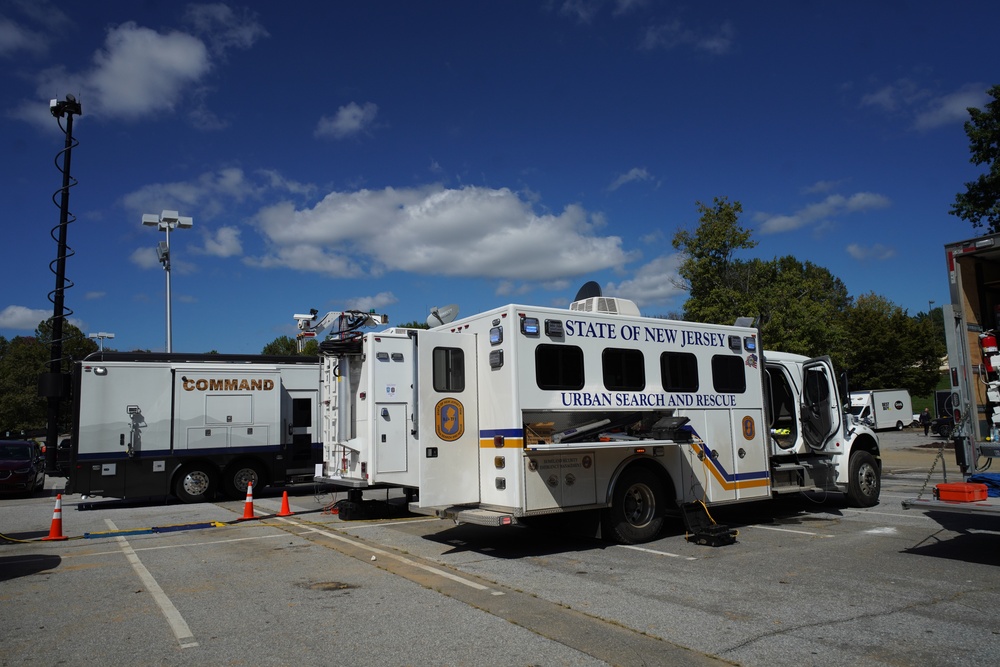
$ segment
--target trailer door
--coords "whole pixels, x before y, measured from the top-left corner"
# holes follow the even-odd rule
[[[837,437],[841,432],[842,409],[831,359],[825,356],[820,358],[811,359],[803,364],[803,390],[801,410],[802,427],[804,440],[814,450],[836,453]]]
[[[416,392],[418,397],[419,475],[419,507],[446,506],[479,503],[479,441],[477,373],[475,335],[429,331],[420,333],[418,339],[418,366]]]
[[[315,434],[315,421],[318,390],[296,390],[287,391],[286,406],[283,419],[287,420],[286,427],[287,471],[297,473],[313,471],[315,464],[322,462],[321,449],[313,446],[317,441]]]

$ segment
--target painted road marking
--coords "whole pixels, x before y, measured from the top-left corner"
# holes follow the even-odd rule
[[[334,540],[346,543],[356,548],[362,549],[432,573],[480,591],[491,591],[491,595],[503,595],[502,591],[493,591],[488,587],[454,574],[372,546],[326,530],[318,529],[312,531]],[[283,518],[281,521],[300,528],[307,528],[303,524]]]
[[[114,538],[121,547],[122,551],[139,577],[151,594],[164,615],[179,644],[181,649],[191,648],[200,645],[194,639],[189,627],[182,616],[148,570],[141,562],[125,537],[118,537]],[[112,531],[119,530],[112,520],[105,518],[105,522]]]
[[[697,560],[697,557],[684,556],[668,552],[630,545],[615,545],[623,548],[650,553],[675,558],[682,558],[689,561]]]

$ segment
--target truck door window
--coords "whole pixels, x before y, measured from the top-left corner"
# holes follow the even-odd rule
[[[582,349],[576,346],[541,344],[535,348],[536,385],[541,389],[552,390],[581,390],[584,385],[584,366]]]
[[[664,390],[670,392],[696,392],[699,388],[697,359],[694,354],[681,352],[663,352],[660,357],[661,381]]]
[[[464,352],[459,348],[451,348],[437,347],[432,351],[433,369],[433,387],[436,392],[461,392],[465,390],[465,375]]]
[[[606,348],[602,354],[602,361],[604,385],[608,390],[617,391],[642,391],[645,387],[644,360],[641,350]]]
[[[738,394],[746,392],[746,384],[745,365],[742,357],[717,355],[712,358],[713,389],[718,393],[726,393]]]

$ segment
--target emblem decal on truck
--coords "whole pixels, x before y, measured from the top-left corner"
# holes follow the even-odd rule
[[[464,433],[464,407],[459,400],[451,398],[446,398],[438,402],[435,407],[435,431],[438,438],[442,440],[451,442],[461,438]]]

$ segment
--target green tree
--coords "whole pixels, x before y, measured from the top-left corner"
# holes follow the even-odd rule
[[[790,255],[770,261],[755,260],[749,263],[748,273],[754,277],[749,290],[744,299],[746,306],[745,316],[759,316],[764,348],[811,356],[829,355],[839,367],[845,361],[843,319],[852,302],[845,284],[827,269],[808,262],[802,262]]]
[[[39,376],[49,370],[51,352],[52,326],[46,321],[39,324],[34,336],[16,337],[9,341],[0,341],[0,430],[31,430],[46,428],[48,407],[47,399],[38,396]],[[69,375],[75,362],[98,350],[98,345],[87,337],[74,325],[64,321],[60,371]],[[60,405],[59,426],[60,432],[68,432],[72,419],[72,396],[66,396]]]
[[[697,229],[692,233],[685,230],[677,231],[672,240],[672,246],[686,256],[678,272],[689,295],[684,307],[684,318],[689,321],[722,323],[731,320],[735,314],[744,314],[744,296],[753,280],[752,269],[747,263],[736,261],[733,256],[737,250],[754,248],[757,242],[750,240],[751,232],[737,224],[743,206],[737,201],[730,203],[726,197],[715,197],[712,206],[697,202],[700,219]]]
[[[881,296],[870,293],[857,298],[846,319],[846,334],[851,344],[847,348],[845,368],[852,390],[902,388],[908,389],[913,396],[921,396],[930,393],[938,384],[940,359],[945,353],[944,344],[937,334],[933,320],[926,317],[909,317],[904,310]]]
[[[397,325],[396,326],[400,328],[423,329],[430,329],[426,322],[414,321]]]
[[[966,192],[957,194],[950,213],[972,223],[973,229],[983,226],[985,221],[991,233],[1000,232],[1000,85],[995,85],[986,92],[994,99],[985,105],[985,110],[967,108],[971,118],[963,125],[969,140],[971,156],[970,161],[977,166],[987,165],[987,173],[981,175],[974,181],[965,183]]]
[[[294,355],[314,356],[318,354],[318,343],[314,338],[307,341],[303,348],[302,352],[299,352],[297,340],[289,336],[285,335],[277,338],[264,346],[262,350],[262,355],[279,355],[281,356]]]

